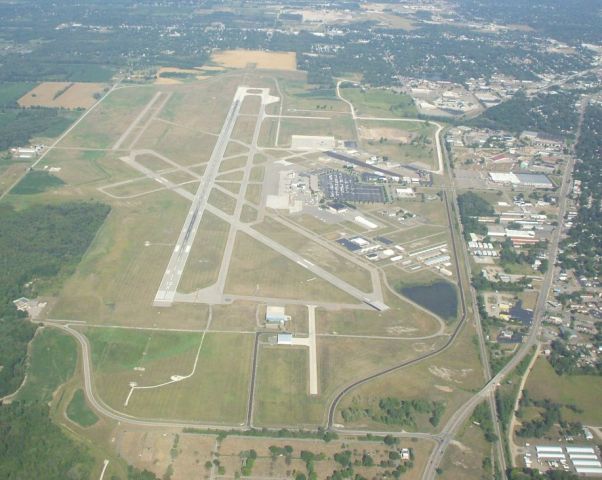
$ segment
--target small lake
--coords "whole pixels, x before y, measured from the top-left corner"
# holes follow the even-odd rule
[[[428,285],[415,285],[406,287],[398,288],[400,293],[419,305],[423,307],[447,321],[452,321],[457,318],[458,306],[458,298],[456,286],[449,282],[441,280]]]

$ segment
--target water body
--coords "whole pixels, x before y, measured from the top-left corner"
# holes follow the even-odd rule
[[[447,321],[451,321],[457,319],[458,307],[458,296],[456,286],[449,282],[443,280],[439,280],[429,284],[408,286],[398,288],[399,292],[414,302]]]

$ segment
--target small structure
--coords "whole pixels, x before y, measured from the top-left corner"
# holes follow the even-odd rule
[[[28,312],[30,307],[30,300],[25,297],[21,297],[13,301],[13,303],[17,309],[18,310],[24,312]]]
[[[284,324],[287,320],[287,316],[285,314],[285,308],[280,306],[267,306],[266,314],[265,319],[267,324],[275,325],[274,324],[280,325]]]
[[[281,333],[277,335],[277,345],[292,345],[293,343],[293,335],[290,333]]]

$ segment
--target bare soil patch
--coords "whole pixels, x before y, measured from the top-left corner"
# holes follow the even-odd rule
[[[415,133],[399,129],[386,127],[376,128],[359,127],[359,132],[361,137],[367,140],[373,140],[378,141],[382,139],[385,139],[389,141],[394,141],[406,144],[410,143],[415,136]]]

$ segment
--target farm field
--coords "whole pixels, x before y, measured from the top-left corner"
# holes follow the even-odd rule
[[[259,69],[269,69],[291,71],[295,71],[297,67],[296,62],[296,54],[293,52],[271,52],[256,50],[244,50],[227,50],[214,53],[210,58],[213,63],[226,68],[240,69],[252,65]]]
[[[106,85],[99,83],[65,82],[44,82],[34,88],[25,94],[18,100],[18,104],[22,107],[41,107],[54,108],[77,109],[86,109],[94,105],[103,93]]]

